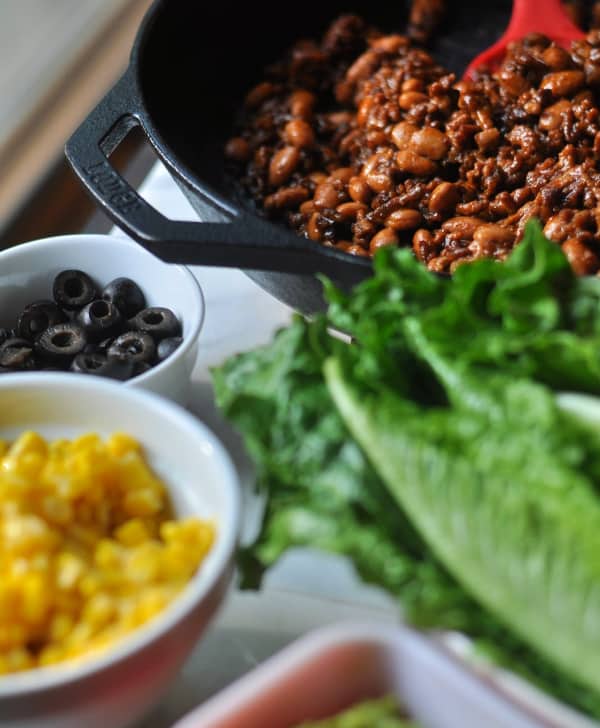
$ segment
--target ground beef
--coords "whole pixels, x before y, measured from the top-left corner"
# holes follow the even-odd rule
[[[239,133],[227,143],[226,154],[243,186],[270,218],[282,220],[307,238],[361,257],[373,255],[381,246],[410,246],[430,270],[450,274],[458,264],[484,257],[503,260],[520,238],[526,220],[539,217],[547,235],[561,246],[577,274],[597,274],[600,268],[600,33],[594,31],[567,51],[535,34],[512,46],[498,71],[481,73],[474,81],[459,80],[408,38],[400,35],[383,35],[352,14],[335,20],[320,43],[301,40],[282,61],[268,69],[266,80],[249,92]]]

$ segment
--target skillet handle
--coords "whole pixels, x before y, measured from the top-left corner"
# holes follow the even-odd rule
[[[135,77],[128,71],[91,113],[68,141],[65,148],[66,157],[84,186],[107,215],[128,234],[151,252],[166,262],[229,267],[300,274],[324,273],[334,276],[344,269],[347,277],[349,267],[346,256],[337,251],[327,250],[327,256],[321,253],[321,246],[300,237],[276,233],[268,237],[263,225],[252,215],[240,215],[205,196],[206,202],[221,217],[230,218],[230,223],[170,221],[145,201],[110,163],[109,157],[133,127],[139,125],[144,131],[144,114]],[[170,167],[168,159],[163,161]]]

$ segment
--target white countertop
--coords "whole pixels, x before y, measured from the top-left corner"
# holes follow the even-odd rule
[[[288,554],[269,574],[262,592],[241,592],[233,588],[224,607],[208,632],[200,641],[178,679],[158,708],[138,728],[168,728],[183,714],[298,636],[315,627],[343,620],[361,620],[394,621],[398,616],[390,598],[377,589],[362,586],[350,565],[341,558],[298,549]],[[239,472],[248,504],[247,512],[250,526],[252,519],[252,470],[237,436],[215,410],[209,367],[219,364],[234,353],[249,350],[268,342],[276,330],[289,322],[292,311],[265,292],[239,270],[193,266],[192,270],[203,290],[206,302],[206,314],[197,363],[192,376],[192,395],[189,408],[214,431],[226,445]],[[161,164],[156,164],[139,192],[146,200],[171,219],[194,220],[198,217]],[[115,229],[114,234],[124,235]]]

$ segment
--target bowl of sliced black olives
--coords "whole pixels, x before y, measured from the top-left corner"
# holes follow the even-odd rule
[[[136,243],[112,236],[74,235],[49,238],[20,245],[0,253],[0,374],[46,370],[107,377],[156,392],[181,403],[186,401],[204,315],[204,302],[198,282],[185,267],[165,264]]]

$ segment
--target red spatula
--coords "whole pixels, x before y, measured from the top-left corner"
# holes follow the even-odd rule
[[[471,78],[478,67],[485,66],[493,70],[499,66],[506,53],[507,46],[512,42],[534,32],[546,35],[557,44],[564,47],[568,47],[572,41],[584,37],[584,33],[574,24],[562,6],[560,0],[514,0],[512,15],[507,29],[498,41],[486,50],[479,54],[469,65],[465,73],[466,78]]]

